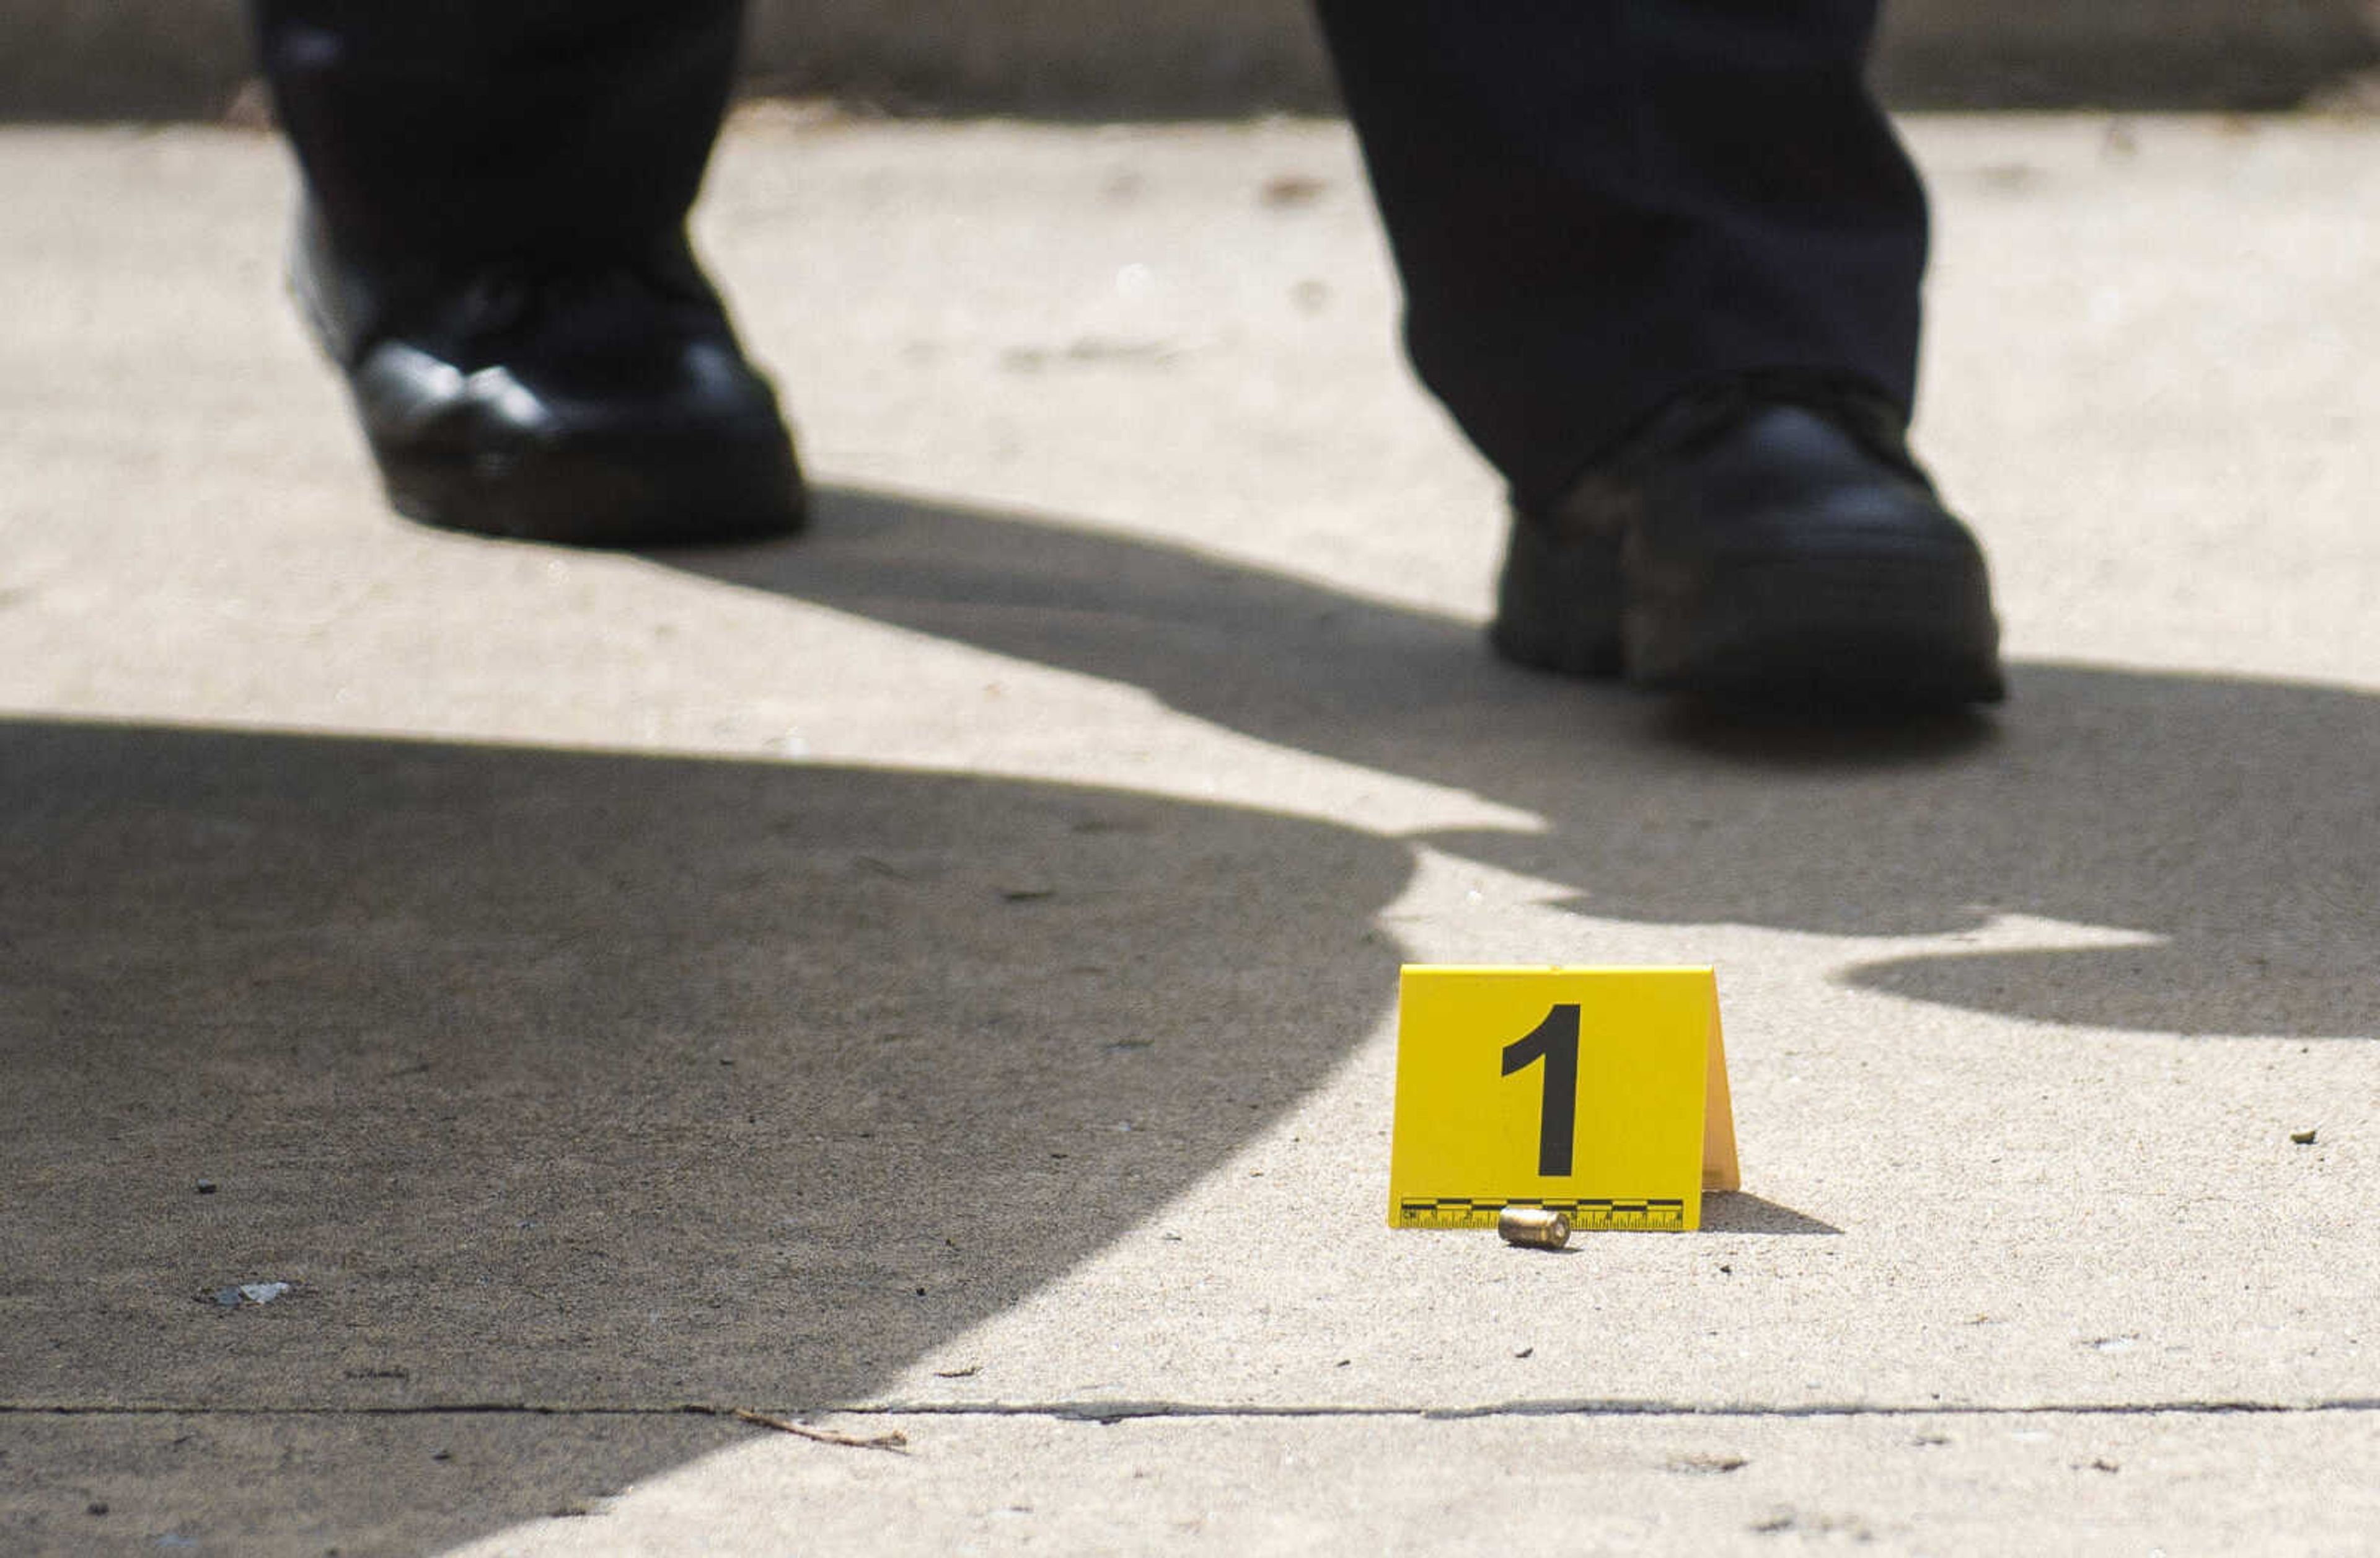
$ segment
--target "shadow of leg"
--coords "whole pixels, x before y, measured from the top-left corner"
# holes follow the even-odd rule
[[[0,1365],[12,1406],[407,1409],[480,1403],[665,1411],[685,1401],[793,1409],[861,1395],[928,1350],[1062,1274],[1210,1172],[1372,1030],[1393,987],[1392,955],[1366,930],[1410,869],[1401,846],[1330,825],[1063,785],[829,768],[186,731],[0,724],[0,1175],[30,1190],[6,1222]],[[424,1544],[551,1507],[557,1461],[579,1493],[632,1474],[627,1434],[552,1440],[513,1486],[405,1538]],[[265,1279],[296,1284],[270,1306],[224,1308],[197,1296]]]

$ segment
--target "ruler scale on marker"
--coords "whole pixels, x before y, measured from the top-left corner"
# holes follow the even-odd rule
[[[1714,972],[1710,968],[1647,968],[1406,967],[1402,982],[1389,1219],[1393,1227],[1490,1227],[1507,1205],[1561,1211],[1578,1230],[1685,1231],[1699,1226],[1703,1190],[1736,1188],[1738,1167]]]
[[[1603,1229],[1682,1231],[1687,1228],[1685,1203],[1680,1199],[1617,1199],[1548,1198],[1404,1198],[1397,1201],[1398,1216],[1391,1220],[1401,1226],[1422,1227],[1492,1226],[1497,1214],[1509,1206],[1531,1207],[1564,1213],[1577,1231]]]

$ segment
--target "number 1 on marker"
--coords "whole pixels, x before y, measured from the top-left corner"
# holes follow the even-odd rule
[[[1572,1175],[1581,1021],[1578,1003],[1556,1004],[1532,1031],[1501,1050],[1501,1075],[1510,1077],[1543,1060],[1538,1174],[1542,1177],[1566,1177]]]

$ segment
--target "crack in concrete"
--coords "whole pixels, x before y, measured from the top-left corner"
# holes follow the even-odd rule
[[[869,1417],[1026,1418],[1107,1425],[1135,1420],[1331,1419],[1399,1418],[1422,1422],[1563,1418],[1810,1420],[1879,1418],[2028,1417],[2284,1416],[2380,1414],[2380,1397],[2347,1397],[2297,1403],[2237,1399],[2186,1399],[2128,1403],[1919,1404],[1900,1403],[1698,1404],[1652,1400],[1537,1399],[1444,1406],[1377,1404],[1231,1404],[1155,1400],[1058,1400],[1009,1402],[878,1401],[767,1409],[783,1418]],[[464,1402],[383,1405],[0,1402],[0,1417],[115,1417],[343,1418],[470,1416],[625,1418],[698,1415],[730,1417],[751,1408],[741,1404],[681,1403]]]
[[[2135,1403],[2038,1403],[2010,1406],[1880,1403],[1736,1404],[1579,1398],[1523,1400],[1446,1406],[1380,1405],[1233,1405],[1160,1401],[1056,1401],[1004,1403],[885,1402],[851,1405],[828,1410],[856,1416],[1028,1417],[1105,1423],[1148,1418],[1385,1418],[1439,1422],[1511,1418],[1669,1418],[1763,1419],[2027,1416],[2284,1415],[2380,1412],[2380,1398],[2349,1398],[2296,1403],[2230,1400],[2189,1400]]]

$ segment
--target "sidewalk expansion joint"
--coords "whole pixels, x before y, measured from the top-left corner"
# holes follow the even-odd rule
[[[2025,1417],[2289,1416],[2380,1414],[2380,1396],[2291,1402],[2211,1399],[2129,1402],[2054,1402],[1998,1405],[1848,1402],[1790,1404],[1701,1404],[1653,1400],[1535,1399],[1443,1406],[1372,1404],[1233,1404],[1153,1400],[1059,1400],[1007,1402],[878,1401],[769,1408],[767,1414],[787,1419],[833,1417],[1033,1418],[1108,1425],[1135,1420],[1390,1419],[1438,1422],[1531,1418],[1675,1418],[1765,1420]],[[342,1418],[491,1416],[608,1418],[706,1416],[751,1418],[755,1407],[710,1403],[449,1402],[381,1405],[57,1402],[0,1403],[0,1418],[115,1418],[176,1417]]]

